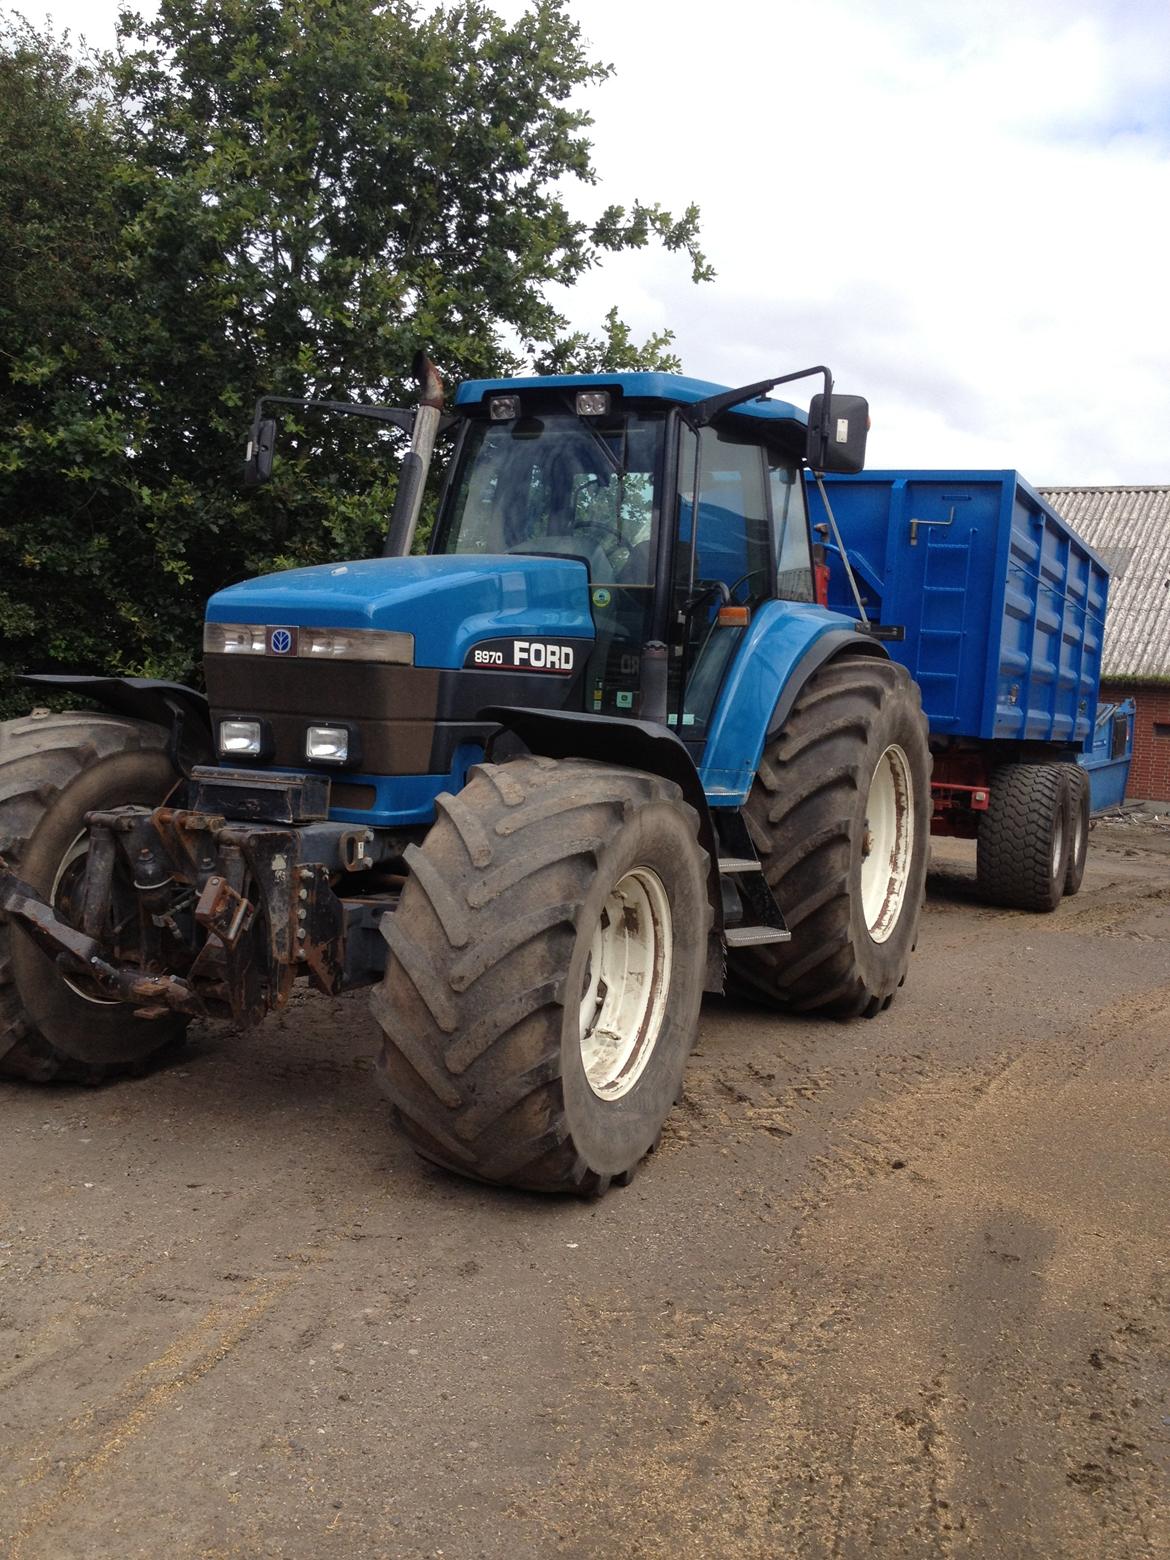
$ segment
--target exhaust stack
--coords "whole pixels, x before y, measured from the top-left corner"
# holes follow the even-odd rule
[[[419,383],[420,403],[415,416],[410,449],[403,459],[395,503],[382,556],[405,556],[410,553],[421,508],[423,493],[444,404],[443,386],[437,368],[424,352],[418,351],[411,368]]]

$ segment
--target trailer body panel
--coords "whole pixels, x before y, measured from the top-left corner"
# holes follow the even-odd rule
[[[920,685],[932,737],[1051,744],[1067,752],[1091,746],[1096,717],[1108,583],[1107,566],[1016,471],[899,471],[825,477],[830,503],[869,618],[904,635],[887,646]],[[830,607],[859,616],[839,550],[828,545]],[[818,489],[808,484],[812,524],[827,520]]]

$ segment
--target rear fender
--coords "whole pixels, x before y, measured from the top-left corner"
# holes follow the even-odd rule
[[[196,764],[217,762],[207,697],[197,691],[176,683],[154,679],[66,673],[62,674],[26,674],[20,680],[44,688],[49,692],[78,693],[112,713],[155,724],[169,731],[168,753],[176,768],[189,778],[191,768]]]
[[[493,706],[479,711],[479,719],[494,721],[520,739],[531,752],[554,758],[583,758],[658,775],[677,784],[699,819],[699,838],[708,858],[708,895],[714,915],[708,944],[707,991],[723,991],[723,916],[717,841],[706,796],[690,752],[672,731],[655,723],[569,711]]]
[[[781,729],[804,685],[821,666],[841,655],[889,657],[883,646],[860,631],[854,620],[809,604],[773,601],[759,611],[748,628],[725,679],[710,725],[698,775],[712,807],[739,807],[747,801],[767,740]]]

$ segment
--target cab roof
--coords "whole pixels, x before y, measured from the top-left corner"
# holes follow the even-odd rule
[[[679,375],[653,372],[630,372],[587,375],[554,375],[466,381],[458,387],[454,400],[455,406],[471,406],[481,402],[490,395],[516,393],[531,390],[618,389],[624,398],[655,400],[677,405],[694,404],[733,387]],[[726,415],[747,416],[773,422],[785,422],[807,427],[807,414],[789,402],[768,398],[762,398],[737,405]]]

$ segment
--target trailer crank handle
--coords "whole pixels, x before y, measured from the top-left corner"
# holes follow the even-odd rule
[[[955,517],[955,509],[952,504],[949,517],[945,520],[931,520],[911,518],[909,524],[909,541],[911,546],[916,546],[918,542],[917,532],[920,527],[941,527],[945,528],[953,525]]]

